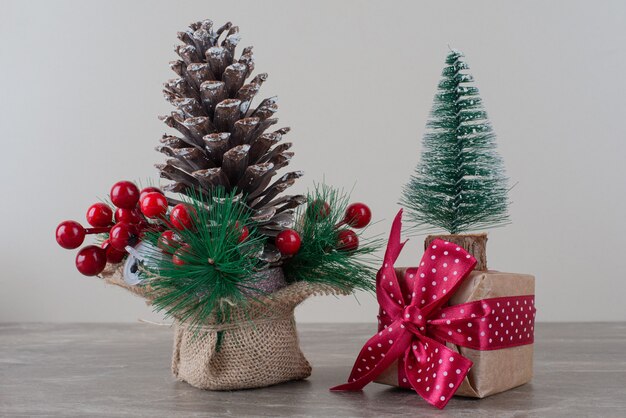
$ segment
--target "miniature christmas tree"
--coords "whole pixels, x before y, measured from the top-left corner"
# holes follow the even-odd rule
[[[495,135],[489,121],[477,88],[473,84],[474,80],[461,52],[452,50],[447,57],[423,141],[421,160],[414,174],[404,189],[401,203],[407,208],[409,217],[416,227],[433,227],[453,234],[503,225],[509,221],[508,211],[508,180],[504,173],[502,160],[496,152]]]
[[[168,116],[162,118],[167,125],[179,131],[181,136],[164,135],[159,151],[170,157],[165,164],[157,165],[162,177],[174,181],[165,190],[189,195],[199,193],[207,195],[211,189],[218,187],[228,192],[235,190],[241,195],[250,209],[262,235],[275,237],[293,221],[293,209],[306,201],[303,196],[276,197],[302,175],[301,171],[290,172],[271,182],[278,170],[286,166],[293,155],[289,150],[291,143],[278,144],[290,128],[265,132],[279,120],[272,117],[278,108],[275,97],[262,100],[255,108],[250,105],[267,77],[265,73],[258,74],[246,85],[246,80],[255,68],[252,47],[244,48],[240,56],[235,58],[235,50],[240,39],[238,27],[229,22],[215,30],[210,20],[190,24],[189,29],[177,35],[184,44],[175,49],[180,58],[169,65],[180,77],[165,83],[164,95],[176,109]],[[275,263],[281,257],[273,246],[269,244],[263,258]]]

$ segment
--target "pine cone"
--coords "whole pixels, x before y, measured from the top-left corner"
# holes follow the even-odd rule
[[[170,115],[161,118],[167,125],[179,131],[182,136],[164,135],[157,150],[170,157],[165,164],[157,165],[162,177],[173,181],[165,190],[187,194],[207,191],[215,187],[222,187],[227,191],[237,189],[253,212],[262,233],[273,236],[290,225],[293,219],[293,209],[306,201],[303,196],[277,196],[303,175],[300,171],[288,173],[271,182],[278,170],[286,166],[293,155],[289,150],[291,143],[279,143],[290,128],[282,128],[266,134],[267,129],[277,123],[277,119],[272,117],[278,108],[275,97],[264,99],[254,109],[250,105],[267,76],[264,72],[244,84],[254,69],[254,59],[251,47],[244,48],[239,58],[235,58],[235,49],[240,39],[238,27],[229,22],[215,31],[211,20],[191,24],[189,29],[177,35],[184,44],[174,48],[181,59],[169,64],[179,77],[165,83],[164,93],[167,100],[177,108]]]

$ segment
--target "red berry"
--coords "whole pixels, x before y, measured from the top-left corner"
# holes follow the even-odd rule
[[[284,255],[293,255],[297,253],[301,245],[301,239],[299,235],[295,230],[291,229],[286,229],[279,233],[276,238],[276,245],[279,251]]]
[[[110,207],[104,203],[95,203],[89,207],[86,214],[87,222],[91,225],[95,227],[103,227],[111,225],[112,221],[112,217],[113,213]]]
[[[141,201],[142,198],[147,194],[153,192],[159,193],[163,195],[165,194],[158,188],[154,187],[146,187],[141,190],[139,200]]]
[[[77,254],[75,262],[76,266],[80,273],[87,276],[94,276],[102,272],[106,266],[107,260],[106,252],[105,250],[94,245],[90,245],[81,249]]]
[[[370,208],[366,205],[362,203],[353,203],[347,207],[344,222],[349,225],[355,228],[362,228],[369,224],[371,220],[371,212]]]
[[[167,200],[163,194],[156,192],[151,192],[146,194],[145,194],[140,203],[140,207],[141,211],[145,216],[149,218],[153,218],[162,217],[167,211]]]
[[[246,241],[249,235],[249,228],[248,230],[247,226],[243,226],[241,230],[241,234],[238,240],[238,243],[242,243],[242,242]]]
[[[353,251],[357,249],[359,244],[359,240],[357,234],[351,230],[347,229],[345,230],[341,230],[338,234],[338,249],[344,251]]]
[[[83,243],[85,235],[85,230],[78,222],[69,220],[60,223],[56,230],[56,239],[58,244],[62,247],[66,249],[74,249],[79,247]]]
[[[116,223],[112,228],[111,227],[109,240],[112,247],[120,251],[124,251],[124,250],[127,245],[133,246],[137,243],[138,236],[136,228],[132,225],[124,222]]]
[[[134,208],[137,203],[139,199],[139,190],[135,184],[129,181],[121,181],[114,184],[111,189],[110,193],[110,197],[112,202],[116,207],[130,209]]]
[[[172,257],[172,262],[177,265],[181,266],[187,263],[185,261],[184,259],[189,256],[189,252],[190,246],[186,244],[182,245],[179,249],[175,251]]]
[[[106,258],[108,263],[115,264],[119,263],[125,258],[126,252],[115,249],[110,243],[109,238],[101,244],[101,248],[105,250],[106,254]]]
[[[185,229],[191,229],[193,225],[193,222],[190,215],[190,209],[187,205],[181,203],[176,205],[171,211],[170,216],[170,220],[172,224],[175,228],[180,230]]]
[[[324,219],[330,215],[330,207],[328,203],[322,200],[315,200],[308,206],[306,212],[308,217],[316,220],[320,220]]]
[[[122,222],[133,224],[139,224],[143,219],[140,213],[137,209],[118,208],[115,212],[115,220],[117,223]]]
[[[239,221],[236,221],[235,226],[235,227],[240,233],[238,240],[238,243],[242,243],[242,242],[246,241],[249,235],[249,229],[244,224],[244,226],[240,228],[240,226]]]
[[[180,240],[175,234],[175,232],[171,230],[167,230],[162,233],[159,237],[157,244],[158,248],[164,252],[170,254],[176,249],[181,246]]]

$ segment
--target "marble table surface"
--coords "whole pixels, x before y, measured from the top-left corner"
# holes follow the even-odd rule
[[[175,417],[278,416],[301,417],[315,416],[332,417],[338,416],[505,417],[626,417],[626,323],[538,324],[535,349],[535,377],[531,383],[507,392],[481,400],[454,397],[443,412],[431,407],[412,392],[373,383],[358,393],[330,393],[328,388],[345,380],[357,352],[372,332],[373,324],[299,324],[303,351],[315,369],[308,380],[277,385],[269,388],[231,392],[212,392],[199,390],[173,379],[169,369],[173,331],[168,327],[138,324],[0,324],[0,417]]]

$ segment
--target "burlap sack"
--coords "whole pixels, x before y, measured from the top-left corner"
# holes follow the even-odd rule
[[[231,321],[226,324],[218,324],[213,320],[207,322],[201,329],[190,329],[184,324],[176,322],[172,366],[172,372],[177,379],[202,389],[217,390],[230,390],[263,387],[292,380],[306,379],[311,373],[311,367],[300,349],[294,314],[295,307],[309,297],[318,294],[346,294],[329,286],[297,282],[261,299],[248,303],[245,308],[231,305]],[[145,291],[135,286],[125,285],[119,268],[114,270],[106,270],[102,275],[106,282],[123,287],[139,296],[146,297]]]

